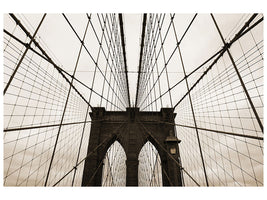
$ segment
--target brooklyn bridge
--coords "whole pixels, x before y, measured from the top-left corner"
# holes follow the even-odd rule
[[[3,96],[4,108],[3,141],[4,145],[3,164],[3,186],[205,186],[263,186],[263,107],[263,14],[152,14],[4,14],[3,46],[4,80]]]

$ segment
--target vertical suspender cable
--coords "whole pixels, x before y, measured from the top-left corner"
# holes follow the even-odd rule
[[[140,52],[139,63],[138,75],[137,86],[136,94],[135,107],[139,106],[138,105],[138,99],[139,91],[140,83],[140,79],[142,67],[141,68],[142,63],[143,49],[144,45],[145,31],[147,18],[147,14],[144,14],[143,17],[142,31],[141,40]]]
[[[126,78],[127,92],[128,99],[128,103],[129,105],[127,106],[131,107],[130,100],[129,85],[128,76],[127,65],[126,54],[125,47],[124,32],[123,23],[122,14],[119,14],[119,18],[120,30],[121,37],[122,47],[123,52],[124,64],[125,70],[124,70]]]
[[[26,47],[26,49],[23,54],[19,61],[10,78],[4,89],[3,95],[4,93],[4,96],[11,83],[18,69],[27,53],[29,49],[31,44],[34,40],[35,37],[40,27],[43,22],[46,15],[47,14],[44,14],[40,22],[33,35],[30,39],[30,41]],[[14,20],[17,23],[15,24],[20,24],[19,20],[16,18],[14,14],[10,14],[10,15]],[[29,37],[30,34],[26,31],[28,33],[27,36]]]
[[[236,72],[243,89],[246,95],[250,105],[252,109],[260,127],[262,132],[263,132],[263,128],[264,129],[259,116],[253,103],[247,89],[243,80],[241,76],[233,58],[229,50],[229,48],[228,46],[226,50],[229,57]],[[212,19],[216,27],[222,41],[224,45],[227,45],[220,30],[216,21],[212,13],[211,15]],[[257,15],[258,14],[253,14],[252,17],[253,20]]]

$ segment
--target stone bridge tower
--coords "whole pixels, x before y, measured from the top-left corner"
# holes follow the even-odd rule
[[[162,175],[163,186],[182,186],[182,171],[177,163],[180,163],[180,158],[178,145],[179,141],[174,134],[175,130],[174,123],[175,114],[172,108],[162,108],[160,112],[140,112],[138,108],[127,108],[126,112],[116,111],[105,111],[105,108],[99,107],[95,107],[90,114],[92,121],[87,155],[90,154],[85,161],[82,183],[82,186],[101,186],[102,174],[103,165],[100,164],[103,160],[108,149],[113,142],[117,140],[121,144],[125,151],[126,155],[126,186],[138,186],[138,156],[141,149],[146,142],[149,141],[155,146],[159,154],[161,160],[162,168],[165,172]]]

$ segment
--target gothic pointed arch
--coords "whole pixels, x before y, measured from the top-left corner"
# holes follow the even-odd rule
[[[163,186],[162,177],[162,172],[161,159],[159,153],[154,145],[149,141],[147,141],[144,145],[140,151],[138,158],[139,162],[138,171],[138,185],[141,186]]]
[[[127,160],[126,154],[121,144],[116,140],[108,149],[103,160],[102,178],[101,182],[102,186],[126,186],[126,158]]]
[[[138,157],[141,150],[145,143],[151,148],[151,152],[157,152],[150,159],[154,167],[151,168],[151,174],[153,174],[153,170],[157,170],[160,175],[161,172],[162,181],[157,177],[156,179],[151,175],[146,184],[170,186],[182,186],[181,175],[181,169],[179,163],[179,158],[178,139],[172,134],[174,131],[174,127],[173,122],[175,114],[171,108],[162,108],[160,112],[151,112],[141,111],[137,108],[127,108],[126,112],[124,111],[107,111],[103,108],[96,106],[90,114],[92,121],[90,133],[89,143],[87,151],[87,155],[84,166],[82,186],[101,186],[106,184],[104,178],[109,173],[103,174],[103,168],[109,166],[110,174],[109,179],[110,185],[119,185],[110,179],[111,178],[115,178],[110,175],[118,172],[112,171],[112,165],[110,157],[107,158],[106,154],[114,142],[118,146],[124,149],[127,159],[121,159],[126,161],[126,186],[138,186],[138,166],[142,166],[142,161],[138,160]],[[161,163],[161,170],[157,163]]]

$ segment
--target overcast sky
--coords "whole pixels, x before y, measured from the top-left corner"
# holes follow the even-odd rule
[[[176,9],[180,12],[186,12],[193,13],[195,10],[208,13],[209,11],[224,13],[225,11],[230,12],[240,12],[262,11],[265,7],[263,1],[242,1],[233,1],[229,1],[219,2],[209,1],[205,3],[201,1],[191,2],[192,1],[183,2],[183,4],[165,1],[151,11],[162,12],[169,12],[171,10]],[[214,198],[216,194],[216,198],[222,199],[226,197],[231,198],[235,197],[248,199],[255,198],[262,198],[264,190],[255,190],[252,188],[246,188],[245,190],[231,189],[230,188],[221,190],[219,188],[207,191],[203,189],[193,191],[189,187],[189,190],[179,190],[179,194],[169,191],[169,195],[178,195],[188,199],[193,198],[198,198],[204,193],[206,198]],[[20,1],[15,4],[12,1],[4,2],[4,5],[8,4],[10,9],[4,12],[8,13],[11,9],[21,13],[21,8],[30,12],[43,12],[44,7],[51,12],[58,12],[58,8],[65,10],[71,9],[73,11],[80,12],[81,8],[81,4],[75,0],[75,4],[70,6],[67,2],[61,3],[51,3],[51,5],[47,4],[42,4],[42,6],[37,5],[36,6],[36,1],[30,1],[26,6],[24,1]],[[75,190],[70,191],[67,187],[67,191],[62,189],[57,192],[54,190],[49,190],[49,192],[41,190],[31,190],[31,195],[29,196],[28,190],[18,190],[16,192],[4,191],[9,198],[15,197],[16,198],[23,196],[27,196],[27,198],[36,199],[36,196],[42,194],[46,196],[51,195],[51,198],[55,196],[60,197],[64,192],[66,198],[72,199],[78,196],[83,197],[89,193],[85,192],[74,192]],[[127,3],[127,8],[121,6],[126,4],[124,2],[119,5],[114,6],[114,2],[105,2],[106,8],[103,10],[116,11],[118,10],[123,11],[127,10],[128,12],[145,11],[150,7],[151,3],[144,3],[144,1],[135,1]],[[124,190],[112,188],[113,189],[101,194],[107,198],[110,198],[110,192],[117,198],[124,198],[129,195],[129,190]],[[148,192],[150,199],[153,194],[153,197],[162,197],[166,198],[166,192],[159,189],[151,191],[146,188],[141,190]],[[84,10],[89,8],[88,7],[98,13],[100,6],[94,3],[87,6],[82,6]],[[145,194],[139,191],[134,194],[143,197]],[[27,6],[29,5],[35,5],[37,9],[32,9],[32,6]],[[135,83],[130,83],[130,87],[134,87]],[[90,190],[90,194],[92,194],[94,190]],[[140,35],[140,24],[138,30]],[[134,90],[130,93],[135,93],[135,87]],[[131,69],[131,64],[127,66]],[[119,191],[120,196],[116,195]],[[127,59],[130,59],[127,53]],[[128,40],[126,44],[130,44]],[[214,6],[215,3],[218,6]],[[140,36],[136,36],[137,39]],[[20,192],[24,191],[24,193]],[[176,6],[169,6],[174,5]]]
[[[49,54],[55,61],[59,65],[65,70],[71,73],[74,68],[80,44],[61,14],[48,14],[38,33],[37,39],[43,39],[41,43],[46,45],[45,49],[50,50]],[[181,45],[182,54],[187,73],[189,73],[212,55],[223,46],[222,42],[217,32],[209,14],[200,14],[197,18]],[[126,51],[128,70],[132,73],[129,73],[129,79],[131,102],[135,101],[140,46],[142,14],[125,14],[123,18],[125,27]],[[215,14],[216,19],[227,42],[232,38],[240,26],[237,26],[240,21],[244,22],[251,16],[244,14]],[[86,84],[91,86],[91,80],[87,77],[92,77],[93,71],[92,63],[85,54],[82,54],[77,73],[77,78]],[[183,142],[181,145],[182,157],[184,161],[184,165],[188,167],[193,160],[185,159],[188,154],[187,147],[197,145],[192,140],[194,132],[179,128],[178,135]],[[43,14],[18,14],[19,19],[26,23],[31,33],[35,30]],[[83,34],[87,20],[86,15],[66,14],[81,37]],[[194,14],[180,14],[175,19],[175,25],[178,36],[180,38]],[[176,66],[176,62],[170,63],[168,67],[170,82],[172,86],[183,77],[181,65]],[[189,108],[188,104],[183,106],[184,110],[176,110],[177,113],[185,114],[185,118],[177,118],[176,123],[192,123],[192,116],[187,113]],[[171,92],[175,103],[185,94],[186,90],[185,85],[181,85]],[[166,41],[166,57],[170,55],[175,45],[173,32],[171,33]],[[98,44],[92,38],[92,31],[87,38],[88,44],[93,55],[96,57]],[[4,19],[4,28],[12,32],[14,25],[9,17],[5,14]],[[231,131],[245,133],[258,134],[259,131],[257,126],[255,133],[252,131],[247,132],[242,129],[246,126],[241,124]],[[259,43],[263,37],[262,26],[254,31],[254,36]],[[192,85],[201,74],[206,67],[195,74],[189,81],[189,85]],[[247,40],[241,41],[244,49],[251,49],[251,38]],[[218,140],[220,136],[214,138],[204,132],[202,137],[203,141],[209,141],[209,137],[213,138],[213,143],[216,139]],[[259,149],[250,152],[255,153],[255,159],[262,162],[263,155],[258,153]],[[237,60],[240,56],[240,48],[233,49],[232,52]],[[163,107],[170,106],[168,95],[164,96]],[[223,66],[221,61],[218,68],[214,73],[214,77],[219,76],[221,66]],[[236,141],[227,138],[220,138],[230,145]],[[95,90],[101,93],[101,85],[96,84]],[[98,106],[98,100],[91,99],[93,106]],[[201,108],[197,108],[197,113],[201,122]],[[167,84],[162,83],[162,92],[167,90]],[[224,145],[215,142],[215,149],[219,148]],[[15,122],[8,125],[8,127],[13,127],[16,125],[22,125]],[[225,57],[226,66],[230,66],[230,60]],[[192,148],[191,155],[197,155],[195,148]],[[257,173],[262,177],[262,168],[259,168]],[[87,90],[83,90],[83,94],[87,97],[89,96]],[[205,145],[204,150],[209,151],[209,143]],[[97,83],[101,83],[100,79],[101,75],[97,75]],[[206,102],[213,95],[207,96],[204,94]],[[199,169],[191,169],[193,173],[197,174]],[[241,145],[239,150],[244,150],[245,147]],[[17,36],[20,37],[22,33],[16,32]],[[201,125],[206,126],[211,124],[200,123]],[[96,23],[96,18],[92,17],[93,22]],[[168,21],[169,15],[166,15],[166,21]],[[193,99],[199,100],[197,95]],[[77,83],[77,87],[82,90],[83,87],[79,87]],[[247,126],[252,128],[252,121],[251,124]],[[210,175],[215,172],[209,171]],[[241,105],[234,107],[238,109]],[[238,124],[235,120],[231,122]],[[219,128],[217,126],[208,128]],[[210,161],[211,167],[214,163]],[[189,140],[188,144],[185,140]],[[262,110],[261,117],[263,117]],[[252,116],[250,112],[249,116]]]

